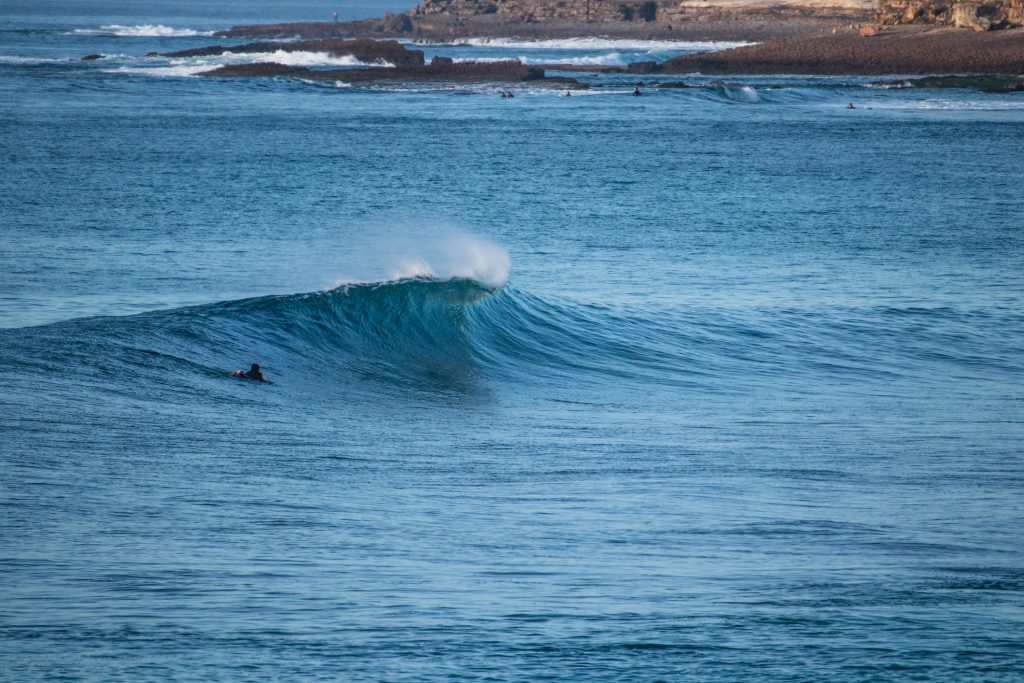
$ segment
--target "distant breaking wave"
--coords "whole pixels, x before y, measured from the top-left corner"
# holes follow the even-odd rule
[[[144,74],[158,76],[191,76],[230,64],[242,64],[266,62],[274,62],[291,66],[384,67],[395,67],[391,63],[381,60],[370,62],[363,62],[350,55],[334,55],[324,52],[293,51],[278,50],[268,53],[235,53],[227,52],[220,55],[197,58],[172,59],[168,62],[156,62],[154,66],[123,66],[113,71],[124,73]]]
[[[622,66],[628,64],[632,60],[620,53],[614,52],[610,54],[578,57],[556,57],[552,58],[534,57],[523,55],[515,57],[524,64],[558,64],[588,66]],[[480,58],[466,57],[454,59],[458,62],[492,62],[507,61],[510,57],[486,57]]]
[[[75,34],[110,35],[124,37],[184,37],[207,36],[213,35],[213,31],[199,31],[187,28],[176,28],[155,24],[151,24],[128,26],[115,24],[102,26],[98,29],[74,29]]]
[[[755,89],[747,85],[716,82],[712,82],[709,87],[717,90],[729,100],[740,103],[749,104],[757,104],[763,101]]]
[[[59,63],[79,61],[77,59],[71,58],[58,58],[32,57],[12,55],[0,55],[0,64],[32,65],[35,64]]]
[[[394,67],[394,64],[381,59],[370,62],[361,61],[350,55],[335,55],[324,52],[296,51],[277,50],[269,53],[238,53],[226,52],[218,56],[201,58],[204,63],[216,65],[245,63],[274,62],[294,66],[361,66]]]

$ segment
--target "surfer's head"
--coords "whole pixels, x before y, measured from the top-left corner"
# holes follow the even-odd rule
[[[255,373],[259,373],[260,371],[260,365],[257,363],[252,363],[250,368],[250,372]]]

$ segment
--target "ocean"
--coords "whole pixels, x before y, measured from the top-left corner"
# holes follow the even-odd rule
[[[194,73],[252,56],[147,59],[144,54],[231,42],[208,33],[234,24],[374,16],[405,4],[307,4],[8,0],[0,10],[0,673],[2,681],[335,680],[354,681],[1024,681],[1024,218],[1024,95],[909,88],[900,79],[572,74],[594,87],[573,94],[536,84],[353,84],[292,79],[204,79]],[[431,56],[611,65],[722,47],[658,42],[469,40],[416,46]],[[287,58],[313,68],[354,61],[305,52]],[[269,384],[227,378],[257,361]]]

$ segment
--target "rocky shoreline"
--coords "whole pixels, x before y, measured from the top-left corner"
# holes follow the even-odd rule
[[[733,49],[678,57],[663,63],[645,62],[618,69],[581,69],[566,65],[545,65],[548,69],[647,73],[873,75],[1024,74],[1024,0],[877,0],[725,0],[683,0],[677,3],[658,0],[615,2],[608,0],[426,0],[406,13],[359,21],[241,26],[216,34],[227,38],[324,40],[363,38],[445,42],[470,38],[513,38],[532,40],[590,37],[654,40],[744,41],[758,44]],[[380,57],[392,64],[403,65],[392,59]]]
[[[965,29],[902,26],[865,35],[854,31],[779,39],[723,51],[677,57],[662,64],[659,70],[664,73],[698,73],[720,75],[760,75],[783,74],[832,75],[913,75],[986,74],[1024,74],[1024,29],[978,32]]]
[[[408,31],[390,30],[391,24],[371,20],[348,22],[303,23],[241,26],[215,33],[217,37],[251,40],[312,39],[396,39],[427,42],[446,42],[477,38],[510,38],[524,40],[552,40],[585,37],[669,41],[754,41],[799,35],[841,27],[858,26],[870,20],[870,13],[858,11],[825,17],[791,16],[769,12],[756,13],[744,16],[737,15],[696,17],[691,21],[681,24],[580,23],[566,20],[558,20],[541,23],[507,25],[493,19],[470,21],[447,19],[418,23]]]
[[[421,4],[402,14],[386,14],[381,18],[351,21],[240,26],[215,34],[227,38],[263,40],[269,39],[396,38],[407,40],[444,41],[471,38],[517,38],[527,40],[561,39],[591,36],[625,39],[696,41],[751,41],[790,36],[869,22],[875,9],[873,0],[600,0],[423,0]]]
[[[456,62],[450,58],[437,56],[427,64],[422,50],[408,49],[397,41],[360,39],[352,40],[323,39],[282,42],[260,42],[228,47],[214,46],[164,53],[165,57],[178,58],[216,56],[229,52],[235,54],[269,54],[295,52],[314,52],[340,56],[350,56],[371,66],[364,68],[316,69],[273,62],[263,62],[225,65],[198,75],[210,77],[290,77],[311,80],[332,80],[350,83],[385,82],[436,82],[469,83],[493,82],[510,83],[526,82],[547,83],[560,88],[580,88],[587,87],[570,77],[548,77],[543,67],[525,65],[519,60],[476,62]]]
[[[200,74],[211,76],[292,76],[313,79],[332,79],[350,82],[394,81],[501,82],[546,81],[569,87],[582,87],[575,79],[547,77],[546,71],[561,71],[653,74],[760,75],[783,74],[829,75],[884,75],[1024,74],[1024,29],[979,32],[961,29],[903,26],[868,32],[851,30],[776,39],[731,49],[676,57],[663,62],[643,61],[620,67],[585,66],[553,63],[527,66],[516,60],[496,62],[456,62],[441,56],[426,64],[423,50],[412,49],[394,40],[368,40],[311,39],[283,42],[260,42],[228,47],[219,45],[167,53],[163,56],[175,58],[219,55],[224,53],[249,54],[306,51],[353,57],[370,67],[323,70],[295,67],[272,62],[228,65]]]
[[[705,0],[685,0],[674,6],[649,0],[638,4],[610,4],[605,0],[494,0],[424,0],[423,4],[403,14],[358,21],[242,26],[215,34],[229,39],[258,38],[259,42],[230,46],[217,45],[164,53],[167,58],[218,56],[226,53],[268,55],[264,63],[227,65],[199,74],[206,76],[287,76],[348,81],[547,82],[566,87],[586,87],[572,78],[546,76],[549,71],[604,72],[651,74],[759,75],[786,74],[803,75],[1018,76],[1024,73],[1024,0],[881,0],[870,14],[864,0],[794,0],[782,4],[768,0]],[[459,62],[437,56],[427,65],[423,51],[406,47],[412,41],[450,42],[473,37],[536,39],[597,37],[668,41],[725,39],[756,43],[730,49],[679,56],[663,62],[641,61],[614,67],[550,63],[527,66],[516,60],[493,62]],[[303,51],[355,59],[355,68],[322,70],[280,64],[272,58],[279,53]],[[1017,86],[989,86],[996,92],[1014,92]],[[873,23],[834,23],[868,17]],[[82,60],[96,60],[103,55],[86,55]]]

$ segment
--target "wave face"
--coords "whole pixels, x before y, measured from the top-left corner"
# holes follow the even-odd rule
[[[389,282],[343,285],[330,291],[242,300],[183,310],[174,314],[189,327],[197,316],[204,319],[200,336],[215,343],[239,341],[261,350],[271,366],[286,366],[302,375],[328,373],[334,380],[353,379],[359,382],[416,384],[435,376],[456,376],[473,372],[475,358],[467,317],[469,305],[493,294],[493,290],[473,280],[437,280],[415,278]],[[207,323],[212,319],[220,323],[215,327]]]
[[[33,373],[53,374],[83,364],[98,367],[104,376],[144,376],[158,383],[169,374],[186,382],[222,381],[227,370],[255,361],[266,367],[271,378],[302,395],[344,386],[349,393],[372,394],[380,391],[465,393],[491,382],[537,388],[599,387],[614,383],[622,390],[652,391],[697,388],[728,395],[765,384],[798,391],[819,381],[875,385],[924,378],[954,369],[1000,373],[1008,369],[997,361],[980,366],[974,348],[1006,346],[996,337],[967,336],[947,347],[941,356],[922,356],[918,349],[971,317],[948,309],[882,309],[760,313],[697,308],[623,308],[559,297],[547,297],[466,278],[443,279],[416,277],[385,282],[345,284],[326,291],[235,300],[125,317],[89,318],[5,333],[16,349],[21,338],[45,346],[24,349]],[[119,383],[124,390],[133,391],[134,383]]]

